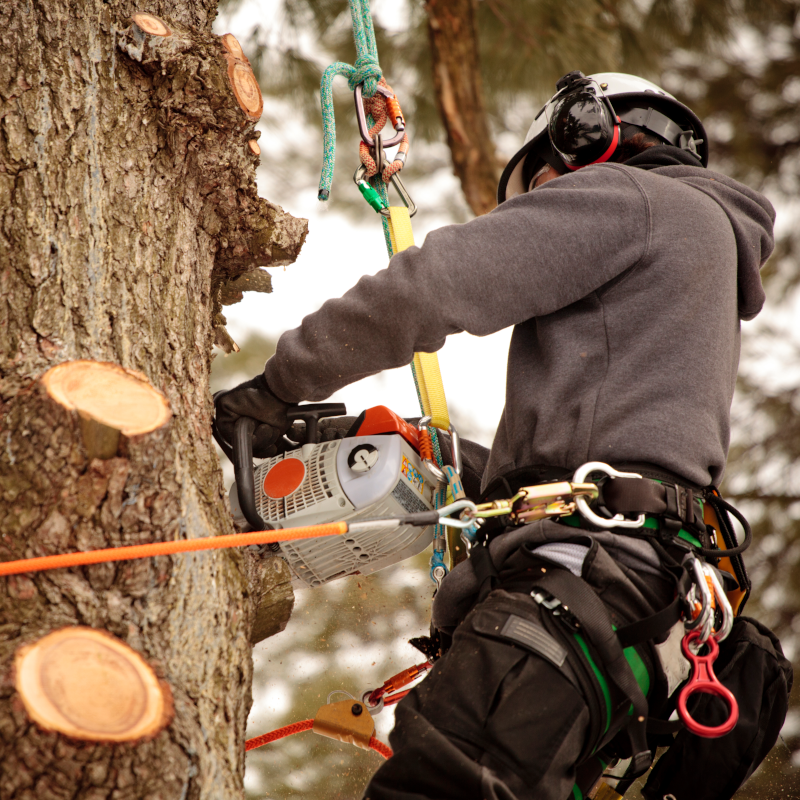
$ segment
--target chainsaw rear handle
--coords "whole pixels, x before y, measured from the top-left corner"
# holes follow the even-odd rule
[[[232,461],[240,507],[245,518],[255,530],[271,530],[274,528],[262,519],[257,510],[253,460],[252,435],[258,422],[250,417],[243,416],[236,419],[231,453],[226,453]],[[346,406],[340,402],[289,406],[286,413],[290,422],[299,420],[305,422],[307,433],[307,443],[317,443],[318,433],[318,422],[321,417],[344,416],[346,412]]]
[[[234,427],[233,448],[233,459],[234,473],[240,507],[247,521],[256,531],[263,530],[272,530],[273,526],[266,524],[258,513],[255,500],[255,489],[253,459],[252,436],[258,421],[250,417],[241,416],[237,419]]]

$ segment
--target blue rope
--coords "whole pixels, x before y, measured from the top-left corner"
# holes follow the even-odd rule
[[[334,170],[336,139],[335,123],[333,107],[333,81],[336,76],[347,77],[350,90],[354,91],[359,84],[363,84],[363,96],[367,98],[373,97],[382,74],[379,63],[372,19],[370,11],[369,0],[349,0],[353,31],[357,54],[355,65],[351,65],[344,62],[336,62],[328,67],[323,74],[321,81],[321,103],[323,122],[323,163],[320,180],[318,197],[319,201],[327,201],[330,193]]]
[[[350,90],[354,91],[359,84],[363,84],[363,97],[370,98],[375,94],[382,72],[379,64],[369,0],[349,0],[353,32],[357,54],[355,66],[342,62],[336,62],[328,67],[322,75],[320,95],[323,121],[323,163],[319,186],[318,199],[323,202],[329,199],[334,170],[336,139],[335,121],[333,107],[333,79],[338,76],[347,77]],[[446,544],[446,535],[444,526],[436,524],[434,532],[434,549],[431,561],[431,571],[437,566],[446,567],[443,560]],[[439,467],[444,466],[437,429],[431,428],[431,435],[435,460]],[[378,173],[369,182],[376,189],[388,207],[388,188]],[[388,219],[381,215],[386,246],[390,259],[394,253],[391,241]],[[447,486],[435,493],[434,504],[437,509],[446,503]],[[415,370],[411,364],[422,415],[425,413]],[[374,125],[374,119],[368,114],[367,121],[370,128]]]

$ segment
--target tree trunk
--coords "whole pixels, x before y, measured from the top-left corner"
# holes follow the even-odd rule
[[[483,96],[475,15],[475,0],[427,0],[425,4],[428,20],[437,107],[447,133],[447,142],[452,155],[455,175],[459,178],[467,202],[476,215],[487,213],[496,206],[497,183],[499,177],[496,154],[490,132]]]
[[[207,383],[213,343],[231,347],[219,303],[233,279],[262,267],[293,262],[306,235],[306,224],[257,196],[254,180],[258,158],[254,125],[260,113],[260,93],[238,44],[210,33],[217,0],[151,0],[141,10],[126,0],[3,0],[0,10],[0,406],[0,560],[234,532],[210,435],[212,404]],[[4,800],[80,798],[241,798],[245,724],[251,697],[251,640],[277,632],[287,621],[292,599],[284,562],[230,550],[117,563],[0,578],[0,798]],[[136,650],[171,689],[175,720],[152,740],[113,745],[75,740],[41,729],[29,719],[14,686],[14,654],[53,630],[76,624],[107,630]],[[89,458],[78,414],[53,400],[39,378],[54,365],[79,359],[113,363],[140,373],[167,398],[173,418],[152,433],[121,436],[102,457]]]

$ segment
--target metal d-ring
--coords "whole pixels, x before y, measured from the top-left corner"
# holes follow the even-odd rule
[[[384,709],[385,703],[383,694],[377,704],[371,705],[369,701],[369,697],[374,690],[367,689],[362,695],[361,702],[364,704],[371,716],[375,716],[381,713]]]
[[[604,518],[595,513],[590,507],[588,502],[584,496],[575,496],[575,502],[578,510],[583,517],[595,526],[606,529],[615,528],[625,528],[634,529],[643,527],[646,518],[645,514],[641,514],[636,520],[629,520],[619,513],[611,518]],[[588,462],[577,469],[572,479],[572,483],[584,483],[587,476],[593,472],[602,472],[612,478],[633,478],[642,479],[642,474],[621,472],[602,462]]]

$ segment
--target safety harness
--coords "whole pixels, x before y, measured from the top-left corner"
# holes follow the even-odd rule
[[[726,594],[726,587],[740,612],[750,586],[740,557],[752,536],[745,518],[721,498],[714,487],[704,490],[680,483],[674,475],[639,464],[640,472],[621,471],[601,462],[590,462],[568,476],[561,468],[533,467],[511,473],[493,483],[475,512],[483,517],[480,527],[461,530],[479,587],[469,608],[474,608],[495,589],[527,593],[558,623],[566,642],[580,658],[600,667],[599,681],[609,681],[625,698],[623,715],[616,709],[615,724],[599,725],[602,714],[592,714],[591,748],[583,754],[578,788],[582,791],[596,783],[606,763],[621,752],[631,761],[624,778],[627,782],[646,771],[653,760],[648,740],[665,745],[682,725],[701,736],[717,737],[731,730],[739,713],[736,699],[715,678],[712,666],[718,643],[730,633],[735,612]],[[524,546],[519,551],[529,562],[524,570],[497,572],[487,545],[510,526],[527,524],[538,519],[553,519],[575,529],[560,541],[590,547],[594,541],[589,532],[605,530],[647,539],[656,551],[664,574],[674,583],[674,600],[654,615],[615,628],[605,605],[595,591],[567,568]],[[646,697],[651,679],[637,680],[632,664],[636,652],[646,659],[649,674],[657,670],[658,658],[652,644],[663,641],[680,621],[685,627],[684,651],[695,672],[678,697],[679,723],[650,715]],[[731,710],[722,726],[702,726],[693,719],[686,706],[687,697],[699,691],[720,695]],[[433,661],[447,651],[452,639],[447,632],[432,628],[431,636],[411,641]],[[722,557],[737,566],[739,579],[732,574],[725,589],[716,567]],[[736,546],[728,510],[741,521],[746,539]],[[673,710],[663,693],[653,701],[660,712]],[[629,744],[621,750],[616,733],[624,730]],[[598,687],[584,686],[584,693],[589,699]],[[709,651],[705,656],[698,653],[704,644]]]

